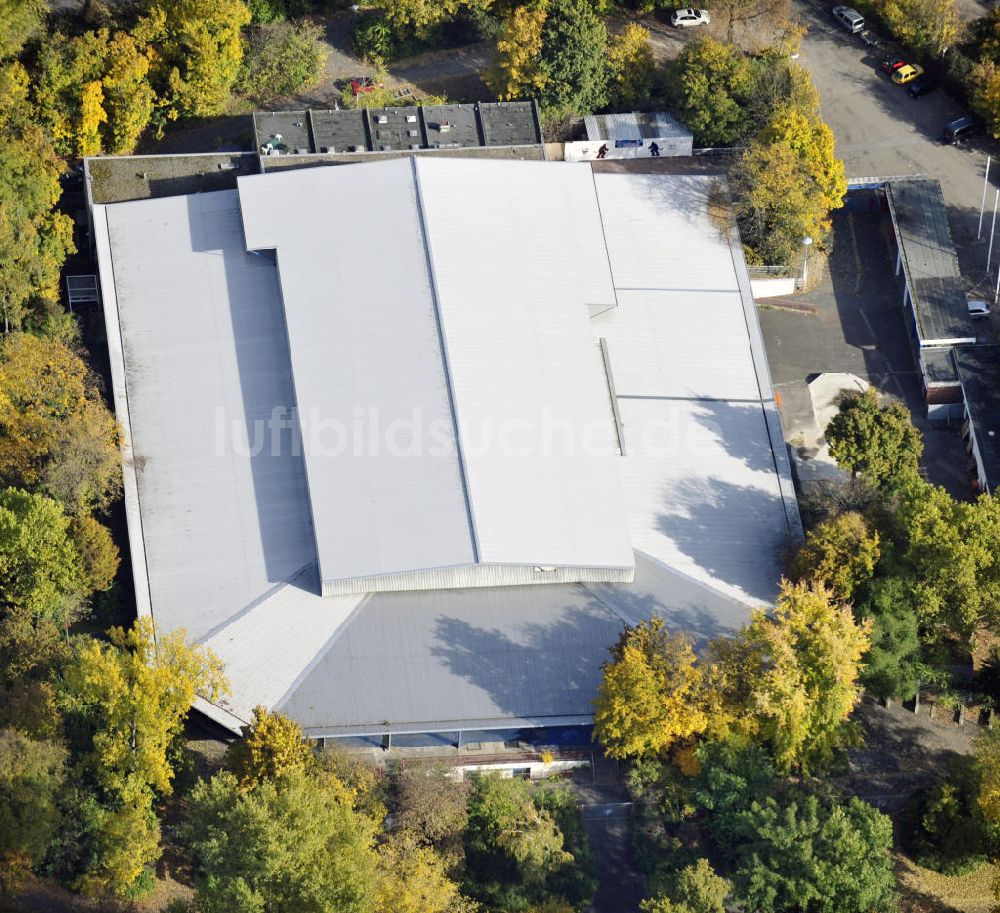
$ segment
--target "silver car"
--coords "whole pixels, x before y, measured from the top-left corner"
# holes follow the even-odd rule
[[[832,10],[832,14],[835,20],[848,31],[852,33],[856,33],[860,32],[864,29],[865,23],[863,16],[853,8],[845,6],[835,6]]]
[[[708,11],[704,10],[690,9],[678,9],[673,12],[671,16],[671,23],[675,28],[688,27],[702,25],[707,25],[710,21],[710,17]]]

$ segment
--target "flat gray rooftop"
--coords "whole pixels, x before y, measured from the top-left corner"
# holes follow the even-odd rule
[[[269,144],[282,154],[291,154],[301,150],[305,152],[316,151],[310,131],[308,111],[295,111],[256,112],[253,116],[255,133],[257,140],[257,149]]]
[[[371,148],[371,143],[365,110],[309,110],[315,152],[326,154],[331,153],[362,152]]]
[[[423,148],[460,148],[524,146],[540,145],[543,141],[537,106],[533,100],[491,103],[395,106],[363,109],[257,112],[253,117],[255,146],[258,150],[270,142],[282,156],[300,153],[332,155],[402,151]]]
[[[1000,483],[1000,347],[992,345],[958,347],[953,351],[966,403],[986,475],[987,488],[991,493]]]
[[[235,189],[238,176],[260,173],[259,159],[256,153],[212,153],[189,155],[158,155],[91,157],[84,160],[93,204],[103,204]]]
[[[919,333],[923,343],[928,344],[974,341],[976,335],[968,315],[966,298],[939,181],[920,179],[886,183],[886,194],[897,233],[897,238],[907,276]]]
[[[957,384],[959,379],[952,353],[956,350],[952,347],[924,347],[920,353],[920,360],[923,365],[923,372],[926,382],[936,384]]]
[[[513,102],[479,103],[479,111],[484,144],[490,146],[500,146],[524,144],[530,142],[542,143],[542,137],[539,112],[536,103],[532,102]]]
[[[422,111],[427,143],[431,147],[468,146],[478,146],[483,145],[476,105],[449,104],[423,106]]]

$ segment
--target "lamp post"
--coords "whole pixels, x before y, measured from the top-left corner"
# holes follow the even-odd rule
[[[813,242],[812,238],[808,236],[803,237],[801,242],[803,246],[804,253],[802,282],[802,287],[805,289],[808,277],[808,261],[809,249]]]

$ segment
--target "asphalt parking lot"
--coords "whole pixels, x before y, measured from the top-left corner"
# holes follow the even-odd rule
[[[823,280],[808,292],[795,297],[794,302],[781,299],[764,299],[758,309],[772,376],[782,402],[781,412],[786,439],[793,449],[800,445],[802,434],[814,422],[807,381],[819,372],[850,373],[865,379],[883,393],[907,404],[926,444],[922,464],[930,481],[945,487],[957,497],[968,497],[971,492],[963,443],[957,430],[932,426],[926,421],[920,377],[910,345],[902,311],[902,288],[894,273],[891,240],[892,230],[888,215],[872,203],[874,193],[852,194],[846,207],[834,213],[829,261]]]
[[[904,87],[895,85],[877,68],[883,54],[895,48],[871,49],[856,35],[851,35],[835,25],[829,12],[833,4],[814,0],[795,0],[794,10],[809,28],[802,45],[800,62],[809,68],[821,96],[822,113],[835,134],[837,155],[844,160],[848,177],[921,174],[940,180],[963,274],[969,292],[992,292],[993,281],[986,278],[986,243],[976,240],[986,156],[982,149],[962,149],[940,143],[942,125],[968,111],[941,90],[916,100],[909,97]],[[989,209],[996,189],[1000,188],[1000,160],[993,160]],[[976,0],[966,0],[970,16],[979,5],[983,16],[988,9]]]

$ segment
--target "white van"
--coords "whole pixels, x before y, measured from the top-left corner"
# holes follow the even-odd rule
[[[832,9],[832,15],[838,23],[848,31],[852,33],[856,33],[861,32],[864,28],[865,23],[862,15],[854,9],[846,6],[837,6]]]

